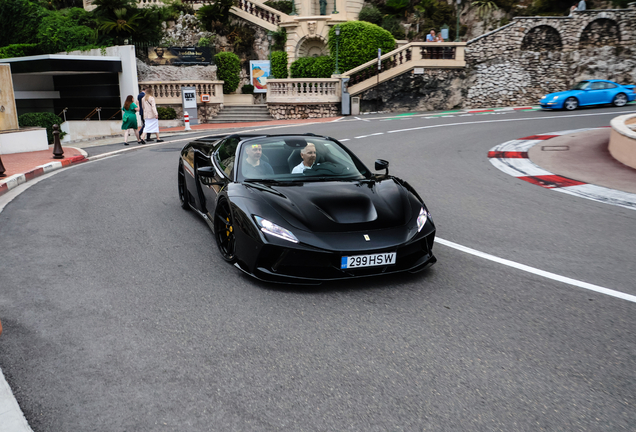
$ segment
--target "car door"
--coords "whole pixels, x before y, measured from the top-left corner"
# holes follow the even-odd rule
[[[610,82],[604,82],[605,90],[606,88],[605,101],[602,103],[612,103],[616,94],[620,93],[620,90],[618,86]]]
[[[213,218],[219,193],[233,180],[235,156],[237,146],[240,141],[240,137],[228,137],[215,147],[209,159],[210,163],[209,170],[211,175],[199,175],[202,190],[205,201],[205,207],[210,218]]]
[[[590,86],[590,90],[586,92],[587,105],[592,105],[606,103],[607,95],[608,90],[605,87],[605,82],[592,82]]]

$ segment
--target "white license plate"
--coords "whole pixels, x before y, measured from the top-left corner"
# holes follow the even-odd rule
[[[341,269],[352,268],[376,266],[390,265],[396,263],[396,252],[391,252],[387,253],[384,253],[343,257],[341,259]]]

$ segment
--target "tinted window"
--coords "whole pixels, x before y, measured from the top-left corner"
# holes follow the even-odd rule
[[[605,82],[604,84],[606,89],[612,89],[617,88],[617,85],[613,84],[614,83]]]
[[[316,181],[340,179],[353,179],[362,178],[367,175],[367,171],[363,164],[336,142],[324,138],[308,136],[281,136],[277,137],[266,137],[251,139],[242,143],[241,154],[238,164],[239,181],[250,180],[299,181]]]
[[[590,82],[588,81],[582,81],[578,83],[571,89],[574,90],[583,90],[587,88],[589,86]]]
[[[605,83],[603,82],[595,82],[591,84],[591,90],[596,90],[605,89]]]
[[[239,137],[230,137],[221,143],[215,155],[216,160],[220,167],[227,176],[231,178],[234,166],[236,150],[239,142]]]

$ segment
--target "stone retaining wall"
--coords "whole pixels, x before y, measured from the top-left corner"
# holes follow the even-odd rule
[[[270,115],[276,119],[301,119],[320,118],[335,117],[340,114],[340,103],[314,104],[277,104],[269,103],[268,107]]]
[[[198,119],[199,123],[206,123],[206,121],[211,119],[218,115],[221,108],[221,104],[206,104],[205,109],[202,104],[198,104]],[[162,105],[158,104],[158,106],[165,107],[170,107],[174,109],[177,114],[177,119],[183,120],[183,108],[181,104],[164,104]]]
[[[467,108],[537,104],[544,94],[568,89],[576,82],[586,79],[608,79],[624,84],[636,84],[636,6],[628,9],[608,10],[591,10],[576,12],[570,17],[516,17],[512,23],[467,42],[465,54],[467,68],[460,71],[445,69],[427,69],[423,75],[404,74],[360,94],[362,111],[439,110],[458,108]]]

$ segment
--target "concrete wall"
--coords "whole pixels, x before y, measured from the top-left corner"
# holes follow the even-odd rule
[[[49,149],[46,129],[33,127],[34,128],[25,128],[20,130],[6,131],[0,131],[0,154],[9,154],[45,150]]]
[[[636,169],[636,129],[636,115],[630,114],[614,118],[611,122],[612,131],[610,137],[609,150],[611,155],[620,162],[632,168]]]

